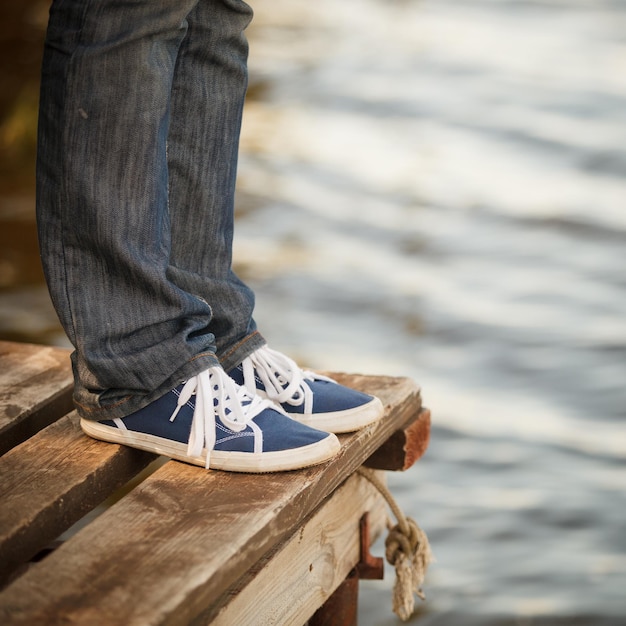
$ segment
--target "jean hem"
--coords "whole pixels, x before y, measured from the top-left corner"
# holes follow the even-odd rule
[[[220,362],[226,373],[238,365],[248,356],[257,349],[267,344],[266,340],[259,332],[255,330],[229,348],[221,352],[218,356]]]
[[[74,401],[77,412],[81,418],[98,421],[123,418],[143,408],[166,394],[183,381],[211,367],[219,366],[219,362],[215,354],[211,352],[203,352],[191,358],[178,370],[161,383],[156,389],[146,394],[129,395],[113,404],[105,406],[94,406]]]

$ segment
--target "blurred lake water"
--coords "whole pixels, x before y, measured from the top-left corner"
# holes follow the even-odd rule
[[[433,410],[432,445],[424,458],[407,473],[390,476],[390,484],[401,505],[428,533],[436,559],[430,570],[414,622],[424,625],[614,625],[626,623],[626,78],[626,3],[611,1],[416,0],[260,1],[249,34],[251,83],[242,136],[235,250],[238,271],[257,291],[257,323],[272,345],[313,368],[411,376],[422,385],[425,404]],[[0,204],[3,249],[0,254],[0,334],[5,338],[64,343],[37,270],[31,194],[26,186],[3,193]],[[383,581],[361,582],[360,625],[398,624],[391,612],[392,569]],[[24,244],[14,244],[19,228]]]

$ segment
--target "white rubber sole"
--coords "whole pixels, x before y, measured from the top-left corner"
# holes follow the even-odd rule
[[[338,453],[341,446],[336,436],[329,434],[329,436],[313,444],[289,450],[259,453],[235,452],[212,450],[210,457],[210,469],[248,473],[264,473],[302,469],[328,461]],[[80,424],[83,432],[93,438],[108,442],[121,444],[168,457],[187,463],[204,467],[206,462],[206,455],[199,457],[191,457],[187,455],[187,445],[174,441],[143,433],[111,427],[96,421],[81,419]]]
[[[307,415],[288,412],[288,415],[299,422],[311,427],[331,433],[343,433],[355,431],[368,425],[382,418],[384,414],[384,408],[382,403],[379,398],[374,397],[369,403],[354,408],[336,412]]]

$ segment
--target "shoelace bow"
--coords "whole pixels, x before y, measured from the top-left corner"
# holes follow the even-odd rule
[[[252,421],[259,413],[270,406],[269,402],[247,392],[245,388],[236,384],[220,367],[210,368],[187,380],[182,388],[175,410],[169,419],[173,422],[179,411],[195,394],[196,398],[187,452],[188,456],[201,456],[204,447],[207,452],[205,466],[209,470],[211,453],[216,443],[217,416],[224,426],[235,432],[241,432],[249,425],[254,434],[254,453],[260,453],[263,449],[263,436],[261,428]]]
[[[245,387],[251,390],[256,389],[255,376],[255,370],[261,381],[269,398],[279,403],[286,402],[294,406],[304,405],[304,413],[309,415],[313,411],[313,393],[309,386],[305,384],[304,380],[323,380],[334,383],[333,379],[312,372],[300,369],[296,363],[284,354],[264,346],[254,352],[242,362]]]

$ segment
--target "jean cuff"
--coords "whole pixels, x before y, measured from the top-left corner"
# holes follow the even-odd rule
[[[154,390],[146,394],[128,395],[113,403],[101,406],[87,406],[74,400],[77,412],[83,418],[93,420],[109,420],[117,418],[124,418],[151,403],[169,392],[183,381],[190,378],[207,369],[219,365],[219,361],[213,352],[203,352],[191,358],[178,370],[166,379]]]
[[[224,370],[228,372],[238,365],[248,356],[257,349],[264,346],[267,342],[264,338],[258,331],[254,331],[230,347],[217,355]]]

